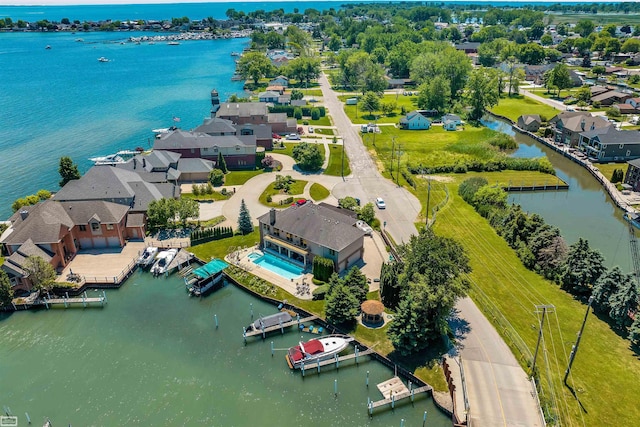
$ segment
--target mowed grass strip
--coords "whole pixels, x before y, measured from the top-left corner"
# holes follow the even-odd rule
[[[500,99],[498,105],[489,110],[495,114],[507,117],[513,121],[517,121],[518,117],[524,114],[538,114],[548,120],[561,112],[559,110],[530,98],[519,95],[519,96],[506,97]]]
[[[628,163],[606,163],[602,164],[600,163],[595,164],[595,165],[605,177],[609,180],[611,180],[612,174],[615,169],[621,169],[626,176],[626,174],[628,167]]]
[[[330,144],[330,155],[328,164],[327,168],[322,172],[326,175],[337,176],[342,176],[342,172],[346,176],[351,174],[348,157],[345,152],[344,159],[343,158],[343,152],[344,146],[342,145]],[[343,165],[344,161],[344,170],[342,169]]]
[[[539,321],[534,311],[537,304],[553,304],[555,312],[547,317],[544,335],[545,346],[539,354],[537,363],[543,385],[542,400],[550,400],[550,386],[555,392],[558,412],[563,425],[586,425],[595,426],[610,425],[614,420],[635,419],[640,415],[640,409],[636,397],[640,391],[640,363],[636,354],[630,349],[629,342],[621,337],[595,315],[590,314],[568,382],[576,392],[579,402],[562,382],[571,349],[584,317],[586,306],[540,276],[526,269],[509,246],[472,207],[464,202],[457,194],[457,184],[467,176],[456,177],[457,183],[449,184],[451,200],[439,213],[434,228],[437,233],[454,238],[461,242],[468,252],[473,270],[469,277],[473,284],[471,295],[477,301],[487,298],[507,319],[532,353],[536,344]],[[480,304],[480,308],[493,323],[494,319],[490,307]],[[527,361],[520,357],[520,362],[527,371]],[[503,328],[496,324],[499,333],[505,335]],[[551,377],[551,387],[547,382],[547,374]]]
[[[267,200],[268,196],[272,196],[281,195],[285,198],[294,197],[303,193],[306,185],[308,181],[302,180],[295,180],[290,186],[288,193],[281,193],[281,190],[274,188],[277,182],[272,182],[264,191],[259,198],[260,203],[266,206],[278,208],[285,208],[289,206],[288,204],[281,204],[277,201],[268,202]]]
[[[325,187],[318,183],[313,183],[310,188],[310,191],[309,189],[311,199],[312,199],[317,202],[325,199],[330,195],[330,191]]]
[[[388,103],[395,103],[396,107],[390,115],[383,115],[381,111],[375,111],[371,113],[362,110],[359,105],[344,105],[344,109],[351,122],[355,124],[364,124],[376,121],[377,117],[377,123],[398,123],[402,115],[402,106],[407,113],[417,109],[417,96],[406,96],[401,94],[397,95],[393,94],[386,94],[381,98],[381,102]],[[356,95],[342,95],[337,97],[344,103],[347,99],[356,98]]]
[[[225,175],[225,179],[224,186],[242,185],[252,178],[265,172],[262,168],[261,170],[243,171],[231,171]]]

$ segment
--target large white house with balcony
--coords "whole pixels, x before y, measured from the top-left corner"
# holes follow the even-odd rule
[[[272,253],[306,268],[311,268],[314,256],[320,256],[330,259],[334,262],[335,271],[339,273],[349,268],[361,260],[364,250],[364,240],[365,232],[356,227],[357,218],[350,215],[347,210],[343,213],[340,209],[308,202],[300,206],[293,206],[281,211],[274,209],[258,218],[260,234],[260,245],[263,251]]]

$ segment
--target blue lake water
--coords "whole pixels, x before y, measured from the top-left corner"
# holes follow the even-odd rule
[[[60,156],[71,156],[83,173],[91,166],[90,157],[138,147],[148,148],[153,141],[152,129],[172,126],[174,116],[181,119],[179,126],[188,130],[196,126],[210,113],[210,91],[216,87],[223,99],[242,90],[242,83],[229,81],[236,67],[231,52],[243,50],[249,39],[239,39],[183,42],[177,46],[170,46],[165,43],[120,44],[123,39],[143,33],[96,33],[81,34],[61,33],[0,33],[0,78],[3,88],[0,98],[0,147],[5,167],[0,175],[0,219],[10,215],[12,201],[43,188],[53,191],[58,189],[58,164]],[[103,56],[109,59],[109,63],[101,63],[96,59]]]

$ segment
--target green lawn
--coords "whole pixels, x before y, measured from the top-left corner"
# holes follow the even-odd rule
[[[225,175],[225,186],[242,185],[247,181],[255,176],[262,174],[265,171],[262,169],[258,170],[248,171],[231,171]]]
[[[1,256],[0,257],[0,265],[1,267],[4,263],[5,258]]]
[[[347,115],[354,124],[364,124],[376,121],[377,117],[377,123],[398,123],[402,116],[401,112],[401,108],[404,107],[407,113],[417,108],[417,96],[405,96],[401,94],[399,96],[391,94],[386,94],[382,97],[381,102],[390,103],[396,103],[396,107],[391,115],[385,116],[379,111],[374,112],[371,114],[360,109],[359,105],[344,105],[344,109]],[[344,95],[337,97],[344,102],[348,99],[355,97],[352,95]]]
[[[238,234],[228,238],[214,241],[190,247],[189,251],[195,254],[199,258],[205,261],[209,261],[213,258],[223,259],[228,254],[235,248],[240,247],[247,247],[252,246],[258,243],[260,238],[258,230],[254,228],[254,231],[246,235],[242,235]]]
[[[333,125],[332,124],[328,115],[325,116],[320,118],[316,120],[312,120],[309,116],[304,119],[307,120],[310,125],[329,126]]]
[[[274,148],[272,152],[276,154],[282,154],[287,155],[293,158],[292,154],[293,148],[299,143],[285,142],[284,144],[284,148],[280,148],[279,143],[276,147],[275,145]]]
[[[615,169],[622,169],[624,174],[626,174],[628,167],[628,163],[615,163],[606,163],[604,164],[600,163],[594,164],[606,178],[610,180]]]
[[[508,98],[501,98],[498,105],[492,108],[491,111],[496,114],[507,117],[516,122],[518,117],[524,114],[538,114],[545,119],[548,120],[559,113],[560,111],[554,108],[527,97],[521,96],[516,96]]]
[[[611,23],[620,25],[627,24],[634,26],[640,24],[640,14],[634,13],[599,13],[595,14],[575,13],[564,13],[552,12],[548,15],[549,22],[553,22],[554,24],[567,23],[576,23],[580,20],[590,20],[598,25],[605,25]]]
[[[321,89],[297,89],[304,93],[306,96],[321,97],[323,96],[322,91]]]
[[[226,217],[222,215],[215,217],[208,220],[202,221],[199,222],[199,225],[204,228],[207,227],[213,227],[225,221]]]
[[[259,197],[259,202],[266,206],[280,208],[285,208],[289,206],[286,204],[282,205],[278,202],[274,201],[269,203],[267,200],[268,196],[274,196],[280,194],[284,194],[279,190],[274,188],[276,182],[272,182]],[[285,195],[294,197],[297,195],[303,194],[306,185],[308,181],[302,180],[296,180],[291,184],[289,192]]]
[[[328,128],[315,128],[314,131],[315,133],[325,135],[335,135],[334,129]]]
[[[317,202],[321,201],[325,199],[330,195],[330,191],[319,183],[313,183],[310,188],[310,198]]]
[[[538,320],[534,312],[535,305],[552,304],[556,309],[547,318],[544,336],[544,345],[537,362],[543,386],[542,401],[550,401],[550,389],[556,393],[557,403],[550,405],[565,425],[606,425],[617,419],[636,419],[640,413],[635,397],[640,393],[640,362],[629,346],[629,342],[617,335],[607,324],[592,314],[588,320],[578,355],[575,360],[568,383],[576,391],[577,399],[562,382],[569,354],[585,313],[585,306],[557,286],[525,268],[514,252],[506,243],[473,208],[457,196],[457,184],[469,176],[455,176],[457,183],[448,184],[452,199],[439,213],[434,228],[437,233],[454,238],[461,242],[468,252],[473,270],[469,276],[472,298],[498,330],[513,350],[515,355],[526,370],[536,344]],[[517,339],[510,339],[516,332],[524,344],[516,344]],[[523,354],[517,347],[527,347]],[[502,314],[507,319],[499,322]]]
[[[327,168],[325,169],[324,174],[328,175],[337,176],[342,176],[342,169],[343,161],[342,157],[343,145],[330,144],[330,156]],[[343,173],[345,177],[351,174],[348,157],[345,154],[344,159],[344,169]]]

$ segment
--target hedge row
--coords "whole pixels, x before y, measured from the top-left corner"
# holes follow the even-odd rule
[[[333,273],[334,271],[334,262],[330,259],[319,256],[315,256],[313,259],[313,263],[312,272],[315,279],[326,282]]]
[[[505,158],[503,159],[483,162],[477,161],[431,167],[427,167],[421,164],[407,164],[407,169],[413,174],[455,173],[465,173],[469,171],[482,172],[487,172],[507,170],[534,171],[555,175],[555,170],[547,158],[542,158],[528,159],[526,158]]]
[[[201,230],[196,230],[191,233],[190,238],[191,242],[191,246],[225,238],[233,236],[233,231],[232,227],[223,227],[206,228]]]

